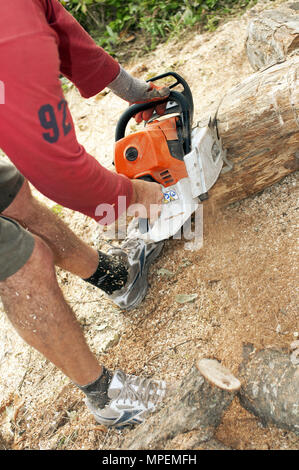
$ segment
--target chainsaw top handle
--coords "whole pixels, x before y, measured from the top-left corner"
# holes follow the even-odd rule
[[[157,76],[151,78],[146,81],[149,82],[154,82],[163,79],[167,77],[171,77],[175,79],[174,83],[167,85],[170,90],[171,88],[171,90],[179,85],[184,89],[181,92],[187,100],[190,114],[190,120],[192,125],[193,118],[194,108],[192,93],[190,88],[188,84],[184,78],[177,73],[175,72],[169,71],[164,73]],[[173,112],[177,112],[177,108],[175,111],[172,106],[172,108],[167,111],[166,110],[166,114]]]
[[[155,101],[155,106],[161,103],[164,103],[169,101],[174,102],[178,105],[182,119],[184,148],[185,154],[189,153],[191,149],[191,125],[190,106],[188,101],[182,92],[171,91],[168,97],[158,101]],[[115,134],[115,142],[125,137],[125,131],[128,123],[130,119],[140,112],[144,111],[153,107],[153,103],[148,101],[147,103],[135,104],[131,105],[121,116],[117,124]]]

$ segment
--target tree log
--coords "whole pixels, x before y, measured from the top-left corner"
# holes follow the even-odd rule
[[[219,106],[217,122],[219,134],[227,151],[227,158],[233,165],[233,169],[221,175],[209,194],[211,202],[216,206],[223,206],[245,198],[256,193],[277,182],[288,174],[298,169],[299,155],[299,89],[298,85],[299,69],[299,56],[294,56],[286,61],[254,74],[232,89],[223,99]]]
[[[296,52],[299,47],[299,2],[288,3],[277,9],[273,10],[267,10],[263,12],[250,22],[248,29],[248,34],[246,42],[246,50],[249,62],[255,71],[259,70],[269,66],[286,60],[289,55]]]
[[[135,430],[129,433],[122,446],[123,449],[156,449],[163,448],[163,444],[180,434],[190,431],[197,430],[196,436],[197,442],[210,440],[219,424],[223,413],[233,399],[242,384],[225,368],[217,360],[207,359],[201,359],[190,371],[177,389],[171,393],[161,409],[151,416]]]
[[[264,425],[272,423],[278,427],[292,431],[299,435],[299,366],[292,363],[290,355],[282,351],[271,349],[266,349],[248,355],[241,365],[240,371],[242,382],[242,386],[239,392],[240,403],[244,408],[258,417]]]

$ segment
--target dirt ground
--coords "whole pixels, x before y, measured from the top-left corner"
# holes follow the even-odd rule
[[[68,273],[57,270],[59,283],[67,300],[73,308],[92,349],[106,366],[112,369],[122,368],[127,372],[162,378],[174,386],[180,382],[195,360],[204,357],[216,357],[237,376],[244,344],[252,343],[256,349],[276,347],[289,349],[290,345],[299,336],[297,248],[296,231],[298,224],[298,174],[293,174],[257,195],[212,214],[204,210],[204,246],[198,251],[186,251],[184,241],[168,239],[160,256],[149,273],[150,288],[145,300],[139,308],[124,314],[99,291]],[[86,409],[81,392],[51,364],[19,338],[0,307],[0,449],[119,449],[127,431],[109,430],[97,424]],[[214,110],[225,92],[253,72],[247,60],[244,48],[247,24],[258,11],[284,2],[263,1],[242,16],[226,22],[214,33],[197,33],[180,43],[173,42],[162,45],[154,52],[135,63],[123,64],[137,76],[144,78],[169,70],[175,70],[186,78],[193,92],[195,107],[195,121]],[[102,164],[111,168],[114,131],[118,118],[127,105],[107,91],[90,100],[83,100],[73,87],[66,95],[75,121],[78,139]],[[243,409],[236,397],[224,415],[215,437],[226,446],[236,449],[299,449],[299,439],[293,433],[273,427],[263,427],[259,420]],[[105,250],[108,245],[101,237],[96,223],[82,215],[63,208],[58,214],[88,243]],[[192,449],[191,433],[168,444],[171,449]],[[198,294],[193,302],[181,304],[176,301],[177,294]],[[39,198],[51,207],[55,204],[37,194]]]

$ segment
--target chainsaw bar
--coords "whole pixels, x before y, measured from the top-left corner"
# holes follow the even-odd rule
[[[217,180],[222,169],[225,153],[222,147],[221,141],[218,137],[216,126],[215,126],[210,119],[208,126],[201,128],[198,127],[192,130],[192,149],[190,153],[185,155],[184,159],[190,181],[192,194],[193,198],[198,197],[203,200],[211,187],[214,185]]]

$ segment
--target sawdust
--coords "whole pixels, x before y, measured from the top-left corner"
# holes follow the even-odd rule
[[[151,287],[141,308],[125,314],[107,300],[101,292],[68,273],[57,270],[60,285],[81,324],[91,348],[105,365],[113,369],[120,367],[128,372],[163,378],[173,385],[179,382],[197,359],[203,357],[216,357],[237,376],[244,344],[251,343],[257,348],[278,347],[288,348],[298,337],[299,326],[297,300],[298,275],[296,234],[298,190],[297,175],[293,174],[260,194],[215,213],[206,206],[204,212],[204,247],[195,253],[185,250],[184,241],[167,240],[162,254],[150,271],[149,279]],[[19,338],[2,311],[0,313],[0,449],[118,449],[127,430],[120,432],[97,425],[82,401],[82,394],[52,365]],[[214,33],[196,34],[184,44],[171,43],[163,45],[141,62],[126,67],[142,78],[169,70],[175,70],[186,78],[193,92],[195,105],[195,121],[215,109],[225,92],[252,72],[244,50],[246,27],[254,12],[281,2],[262,2],[242,17],[225,23]],[[103,93],[92,99],[83,100],[74,88],[66,94],[75,122],[79,142],[105,166],[111,167],[115,124],[127,105],[110,93]],[[237,449],[293,449],[299,447],[298,439],[294,434],[272,427],[263,428],[257,419],[242,408],[236,398],[225,414],[215,437],[226,446]],[[80,214],[62,208],[60,215],[74,231],[90,244],[105,249],[105,243],[99,240],[99,231],[95,222]],[[195,445],[191,434],[172,441],[173,449],[188,449]],[[178,294],[197,294],[192,303],[181,304],[174,301]],[[54,203],[36,195],[50,205]]]

